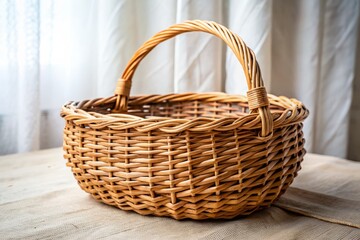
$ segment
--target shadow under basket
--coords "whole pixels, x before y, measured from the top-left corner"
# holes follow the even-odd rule
[[[288,187],[296,176],[305,153],[302,122],[308,115],[308,111],[299,100],[266,94],[257,62],[253,53],[238,36],[222,26],[212,22],[196,20],[175,25],[157,34],[139,49],[129,63],[117,86],[115,96],[69,103],[63,106],[61,113],[66,122],[64,130],[64,156],[81,188],[92,195],[95,199],[124,210],[132,210],[142,215],[170,216],[176,219],[232,218],[241,215],[247,215],[261,208],[270,206]],[[210,33],[223,39],[235,53],[243,67],[249,88],[248,97],[221,93],[193,93],[139,96],[129,97],[131,79],[138,64],[157,44],[180,33],[191,31],[201,31]]]

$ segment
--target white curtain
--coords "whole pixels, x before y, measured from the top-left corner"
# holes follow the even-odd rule
[[[116,82],[127,62],[138,47],[155,33],[173,24],[189,19],[203,19],[216,21],[228,27],[240,35],[256,53],[261,67],[265,84],[270,93],[298,98],[310,109],[310,117],[305,121],[306,147],[311,152],[360,159],[359,144],[360,138],[358,94],[359,90],[356,75],[359,17],[359,4],[358,0],[298,1],[276,0],[229,0],[225,1],[209,0],[109,0],[105,1],[35,0],[22,1],[0,0],[0,154],[6,154],[60,146],[62,142],[62,133],[63,122],[59,115],[60,106],[70,100],[79,100],[112,95]],[[132,95],[154,93],[224,91],[237,94],[246,92],[246,86],[241,66],[230,51],[218,38],[202,33],[189,33],[164,43],[153,51],[138,68],[132,88]]]

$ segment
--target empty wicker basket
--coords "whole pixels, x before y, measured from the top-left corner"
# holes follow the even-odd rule
[[[96,199],[124,210],[132,210],[144,215],[170,216],[176,219],[232,218],[239,215],[247,215],[258,209],[267,207],[286,190],[296,176],[305,153],[302,122],[308,116],[308,111],[299,100],[266,94],[259,67],[254,54],[237,35],[226,28],[213,22],[196,20],[172,26],[154,36],[140,47],[128,64],[116,88],[115,96],[69,103],[63,106],[61,115],[66,121],[64,132],[64,156],[81,188]],[[206,32],[221,38],[233,51],[243,68],[246,77],[249,90],[246,97],[217,93],[191,93],[129,97],[132,77],[139,63],[156,45],[179,34],[194,31]]]

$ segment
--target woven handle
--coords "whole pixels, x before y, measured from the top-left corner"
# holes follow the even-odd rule
[[[174,25],[156,34],[139,48],[133,56],[127,65],[122,76],[118,81],[115,93],[117,97],[116,104],[114,110],[117,112],[126,111],[131,85],[131,81],[135,71],[142,59],[155,47],[162,42],[182,33],[198,31],[212,34],[222,39],[232,50],[241,64],[243,68],[246,78],[249,91],[247,92],[249,107],[251,113],[259,113],[262,124],[261,136],[265,137],[272,133],[273,127],[273,122],[269,107],[268,97],[262,80],[260,69],[253,51],[249,49],[240,37],[222,25],[210,21],[194,20],[192,21],[187,21],[183,23]]]

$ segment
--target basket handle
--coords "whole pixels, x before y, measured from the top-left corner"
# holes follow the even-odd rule
[[[262,125],[261,136],[264,137],[270,135],[273,130],[273,123],[272,116],[269,109],[269,103],[266,91],[263,82],[260,69],[254,53],[250,48],[249,49],[240,37],[225,27],[212,21],[192,20],[170,26],[169,28],[159,32],[143,44],[136,52],[128,63],[121,77],[117,83],[115,94],[117,97],[114,112],[122,112],[127,110],[127,106],[131,85],[131,81],[135,71],[142,59],[155,47],[162,42],[182,33],[198,31],[212,34],[222,39],[230,47],[241,64],[247,81],[248,89],[247,95],[249,105],[250,113],[258,113],[261,119]]]

